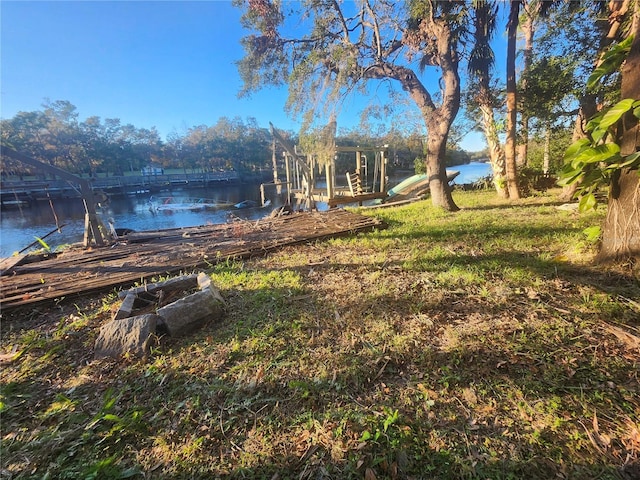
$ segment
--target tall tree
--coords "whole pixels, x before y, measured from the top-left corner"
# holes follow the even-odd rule
[[[469,89],[470,93],[470,103],[477,107],[480,113],[482,129],[487,143],[489,158],[492,169],[494,185],[499,196],[507,199],[508,193],[506,186],[505,154],[499,139],[497,126],[494,111],[497,102],[495,90],[491,88],[491,70],[494,63],[494,53],[491,47],[491,40],[496,29],[497,3],[485,0],[477,0],[474,12],[474,46],[470,54],[468,65],[471,80]]]
[[[523,77],[527,84],[527,89],[522,92],[523,100],[523,107],[522,114],[527,117],[527,121],[531,124],[526,129],[542,131],[545,138],[545,161],[542,168],[547,173],[549,169],[549,152],[552,129],[575,115],[575,110],[572,105],[575,101],[575,81],[572,71],[572,64],[568,62],[566,58],[547,54],[534,60]]]
[[[524,99],[527,99],[527,85],[528,73],[531,67],[533,60],[533,45],[535,30],[535,23],[537,18],[540,13],[542,4],[542,0],[524,0],[522,3],[523,17],[520,24],[524,39],[524,48],[522,52],[523,58],[523,68],[520,86]],[[527,165],[529,126],[529,116],[526,109],[521,109],[521,128],[519,138],[519,143],[516,148],[517,152],[517,160],[520,165]]]
[[[561,60],[573,77],[574,87],[571,91],[567,88],[562,89],[577,100],[578,111],[575,115],[572,139],[573,143],[587,137],[586,127],[589,120],[605,102],[604,97],[613,90],[620,87],[608,81],[606,86],[599,86],[597,90],[586,88],[587,79],[593,70],[599,63],[598,57],[615,38],[615,33],[619,27],[620,17],[614,16],[607,22],[602,20],[606,12],[606,2],[573,2],[565,3],[555,2],[553,15],[541,15],[539,28],[540,34],[537,38],[536,57],[538,61],[554,57]],[[567,202],[573,197],[578,187],[577,182],[564,187],[561,198]],[[533,95],[528,95],[527,105],[533,103]],[[557,91],[555,96],[563,92]]]
[[[506,73],[507,77],[506,84],[506,103],[507,113],[505,151],[506,173],[509,198],[514,200],[520,198],[520,194],[517,179],[516,152],[517,93],[516,74],[516,36],[519,19],[520,0],[511,0],[510,5],[509,18],[508,23]]]
[[[244,8],[243,25],[258,32],[244,38],[245,57],[239,62],[239,70],[244,82],[243,92],[247,93],[267,85],[289,85],[289,106],[307,112],[307,120],[318,112],[322,103],[335,105],[347,94],[357,89],[365,89],[368,80],[394,80],[407,92],[421,113],[428,131],[426,162],[433,204],[453,212],[458,209],[452,198],[446,175],[445,156],[448,134],[460,106],[460,82],[458,70],[467,7],[464,2],[440,2],[433,0],[415,0],[405,3],[388,0],[347,2],[306,0],[296,4],[264,0],[235,0],[236,4]],[[441,74],[441,98],[437,101],[419,77],[420,69],[412,69],[410,61],[418,57],[421,67],[437,67]],[[285,26],[284,6],[288,12],[294,11],[294,5],[300,5],[301,11],[287,14],[296,20],[309,19],[309,28]]]

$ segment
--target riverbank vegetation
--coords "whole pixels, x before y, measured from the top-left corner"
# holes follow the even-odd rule
[[[640,473],[640,386],[640,283],[632,265],[597,266],[591,263],[597,248],[584,230],[603,221],[604,206],[587,214],[557,208],[557,191],[514,202],[498,199],[493,192],[453,192],[461,212],[449,214],[425,201],[402,207],[362,211],[385,220],[389,228],[372,233],[286,248],[268,257],[214,264],[208,272],[229,304],[225,320],[183,339],[162,339],[148,359],[92,360],[92,347],[98,330],[118,305],[115,292],[90,298],[68,299],[50,307],[3,317],[1,345],[2,478],[265,478],[269,479],[354,478],[631,479]]]
[[[139,175],[142,169],[172,170],[205,172],[218,171],[234,171],[242,174],[273,168],[272,138],[268,128],[258,124],[255,118],[220,118],[214,124],[193,126],[181,134],[173,132],[163,140],[155,128],[147,129],[121,123],[119,119],[90,116],[83,120],[73,103],[65,100],[44,102],[42,110],[18,113],[13,118],[0,120],[1,141],[3,145],[76,174],[93,177],[135,174]],[[365,128],[341,129],[336,140],[337,145],[346,146],[390,144],[391,156],[389,166],[390,172],[397,168],[412,169],[414,160],[423,156],[424,135],[419,131],[405,131],[395,128],[373,135]],[[4,180],[12,178],[29,179],[40,172],[4,157],[0,169]],[[484,156],[482,152],[470,153],[462,150],[453,141],[447,151],[449,165],[462,164]],[[342,155],[337,160],[337,170],[342,173],[352,167],[353,159]],[[297,134],[293,132],[282,132],[294,142],[298,142]],[[279,161],[282,148],[278,145],[276,154]]]

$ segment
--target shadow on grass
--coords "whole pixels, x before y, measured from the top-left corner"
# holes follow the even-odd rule
[[[5,385],[3,394],[10,398],[3,427],[24,429],[21,437],[4,442],[3,469],[26,455],[32,461],[16,479],[44,474],[50,468],[54,475],[88,475],[95,470],[106,479],[136,472],[157,478],[363,478],[368,470],[378,478],[615,478],[623,458],[591,447],[584,425],[589,425],[594,411],[606,410],[627,417],[636,406],[621,388],[601,387],[609,380],[621,384],[629,366],[610,364],[605,374],[576,332],[527,330],[526,324],[517,324],[502,332],[508,340],[502,346],[495,337],[484,343],[470,333],[443,346],[443,325],[434,320],[421,331],[407,320],[413,312],[406,298],[381,293],[368,299],[364,310],[357,306],[336,316],[336,304],[318,295],[278,287],[224,291],[232,309],[228,319],[182,339],[167,339],[147,363],[128,360],[94,362],[85,369],[76,364],[75,373],[82,369],[88,378],[72,388],[57,380],[61,371],[70,377],[63,354],[51,358],[52,369],[35,378]],[[114,403],[105,408],[108,389],[113,389]],[[468,314],[487,312],[481,305]],[[611,421],[600,420],[603,431]],[[50,412],[57,401],[61,410]],[[561,363],[574,356],[574,363]]]
[[[201,457],[173,472],[182,477],[201,475],[209,453],[227,457],[235,467],[225,473],[241,478],[362,478],[368,468],[379,478],[399,478],[417,475],[438,478],[614,478],[625,457],[596,451],[589,443],[586,427],[594,411],[631,401],[633,392],[603,386],[610,378],[622,383],[630,366],[590,364],[590,353],[580,354],[587,344],[571,331],[557,333],[558,325],[539,333],[518,324],[503,333],[517,336],[502,345],[495,338],[485,344],[471,336],[445,348],[421,334],[440,336],[437,323],[429,332],[419,332],[401,348],[388,338],[362,335],[370,328],[378,328],[378,311],[338,318],[324,299],[313,296],[287,299],[287,291],[269,290],[232,293],[241,306],[243,296],[281,298],[280,314],[269,319],[267,314],[275,304],[254,311],[240,324],[232,317],[225,328],[197,334],[212,335],[211,352],[233,340],[242,346],[219,362],[214,370],[190,375],[172,368],[168,384],[161,370],[157,373],[171,393],[162,399],[167,404],[182,404],[186,398],[198,399],[200,412],[187,414],[177,433],[179,439],[206,426]],[[371,300],[404,318],[409,312],[401,299],[382,296]],[[315,324],[299,320],[303,311],[312,310],[325,323]],[[397,337],[411,335],[414,325],[392,324]],[[191,339],[178,340],[171,349],[189,351]],[[344,349],[345,333],[363,337]],[[631,417],[637,402],[616,413]],[[201,412],[219,412],[214,422]],[[573,365],[561,362],[577,354]],[[234,316],[248,313],[241,308]]]

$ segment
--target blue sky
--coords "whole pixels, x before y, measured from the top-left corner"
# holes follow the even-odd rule
[[[119,118],[123,124],[130,123],[139,128],[156,127],[163,139],[171,132],[184,133],[187,128],[198,125],[213,125],[221,117],[255,117],[260,126],[267,127],[269,120],[282,129],[298,131],[301,123],[287,117],[283,109],[286,98],[286,91],[271,88],[262,90],[247,98],[237,99],[242,84],[235,64],[244,54],[239,42],[246,33],[239,24],[240,11],[232,6],[230,0],[184,2],[100,1],[65,2],[0,1],[1,27],[1,79],[0,114],[2,118],[10,118],[20,111],[41,110],[44,99],[67,100],[76,106],[81,120],[94,115],[104,118]],[[345,108],[338,118],[338,127],[357,126],[359,113],[356,108]],[[485,148],[479,135],[471,134],[461,144],[472,151]]]

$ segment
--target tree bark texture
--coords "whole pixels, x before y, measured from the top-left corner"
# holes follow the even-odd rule
[[[441,24],[437,44],[444,87],[442,102],[435,110],[433,115],[428,118],[426,124],[428,131],[426,167],[433,204],[448,211],[458,211],[459,209],[453,200],[446,172],[446,146],[451,126],[457,115],[460,105],[460,81],[457,61],[454,56],[452,41],[452,34],[449,25]]]
[[[519,190],[517,180],[516,153],[516,127],[517,115],[516,72],[515,66],[516,62],[516,35],[518,24],[518,20],[520,1],[511,1],[508,28],[507,59],[506,75],[507,73],[506,90],[506,109],[507,107],[505,154],[507,183],[507,187],[510,199],[514,200],[520,198]]]
[[[596,99],[594,95],[590,94],[585,94],[580,99],[580,106],[574,125],[572,136],[572,144],[587,136],[586,130],[586,126],[589,120],[597,111]],[[560,197],[561,201],[571,201],[575,195],[580,183],[577,181],[564,187]]]
[[[430,191],[433,205],[440,207],[448,211],[458,211],[459,209],[452,199],[451,189],[448,183],[446,171],[446,163],[438,159],[445,159],[448,130],[446,127],[447,132],[444,132],[444,125],[437,121],[432,120],[427,122],[428,134],[427,142],[426,163]]]
[[[482,125],[487,143],[488,147],[489,158],[492,169],[496,191],[499,197],[504,198],[508,198],[508,193],[506,187],[506,182],[505,159],[504,151],[500,142],[494,116],[493,108],[489,105],[480,105],[480,109],[482,114]]]
[[[607,215],[604,223],[602,244],[598,259],[605,261],[633,257],[640,259],[640,177],[637,170],[623,169],[619,175],[615,175],[610,184]],[[640,2],[635,3],[631,32],[634,36],[631,50],[622,68],[621,98],[627,98],[640,99]],[[640,150],[640,124],[630,111],[622,120],[621,155],[629,155]]]
[[[387,65],[378,69],[369,69],[368,78],[392,78],[398,80],[418,107],[421,113],[428,131],[428,137],[426,147],[426,158],[425,162],[429,179],[429,186],[433,205],[449,211],[458,211],[459,209],[453,200],[447,178],[445,157],[448,134],[460,106],[460,84],[456,66],[455,72],[447,72],[443,66],[443,78],[445,89],[441,105],[436,107],[432,100],[430,95],[412,70],[402,67]]]
[[[603,238],[598,260],[603,261],[611,261],[631,257],[640,258],[640,188],[638,172],[626,169],[620,173],[612,183],[608,203],[608,208],[603,230]]]
[[[523,51],[524,67],[522,74],[523,78],[521,84],[522,92],[526,93],[527,87],[526,76],[531,68],[533,53],[533,40],[535,29],[534,23],[540,8],[540,2],[536,1],[532,2],[530,0],[524,3],[525,20],[521,26],[525,42],[525,46]],[[529,116],[525,105],[521,112],[521,125],[522,125],[520,142],[517,146],[517,153],[516,160],[518,165],[523,166],[527,166],[528,147]]]

